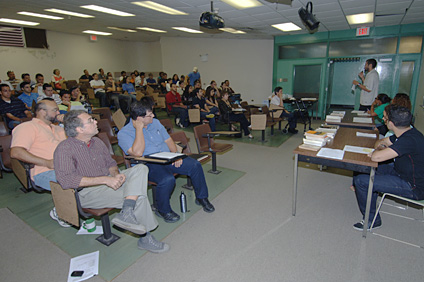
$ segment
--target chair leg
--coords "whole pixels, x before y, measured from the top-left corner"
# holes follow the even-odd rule
[[[111,232],[111,227],[108,213],[101,215],[101,219],[103,230],[103,234],[100,236],[96,238],[96,240],[105,245],[108,246],[110,245],[119,239],[121,238]]]
[[[262,130],[262,136],[261,141],[264,142],[265,142],[265,130]]]
[[[271,126],[271,136],[275,135],[274,134],[274,126]]]
[[[380,210],[384,200],[386,196],[386,194],[383,194],[383,195],[380,201],[379,205],[377,209],[374,217],[370,227],[370,229],[371,231],[373,227],[377,216],[378,216]]]
[[[216,152],[211,151],[213,152],[211,152],[212,156],[212,169],[207,172],[214,174],[218,174],[222,171],[217,170],[216,159]]]
[[[156,185],[152,185],[152,201],[153,203],[151,205],[152,211],[156,211],[157,210],[156,203],[156,187],[157,189]]]
[[[182,188],[188,189],[189,190],[193,190],[194,188],[192,184],[191,178],[187,176],[187,183],[182,186]]]

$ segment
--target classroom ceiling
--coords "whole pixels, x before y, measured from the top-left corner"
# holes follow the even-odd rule
[[[271,39],[275,36],[308,33],[298,17],[298,9],[307,5],[308,0],[293,0],[292,5],[276,4],[277,0],[258,0],[263,4],[262,6],[240,10],[220,0],[214,0],[214,9],[219,9],[219,15],[224,18],[226,26],[247,32],[244,34],[233,34],[225,32],[214,33],[192,34],[172,29],[172,27],[181,26],[199,30],[199,15],[205,11],[210,11],[210,0],[156,0],[156,2],[185,12],[189,15],[169,15],[132,4],[135,0],[19,0],[9,1],[1,0],[0,18],[7,18],[39,22],[40,25],[33,27],[47,30],[78,34],[87,29],[112,33],[111,38],[123,40],[147,42],[159,40],[161,36],[168,37],[177,37],[253,39]],[[313,13],[320,22],[319,31],[328,31],[352,29],[362,25],[349,25],[345,16],[353,14],[366,13],[374,13],[374,22],[365,26],[382,26],[417,23],[424,22],[424,0],[312,0],[313,6]],[[134,14],[136,16],[126,17],[117,16],[89,10],[79,7],[84,5],[97,5]],[[50,8],[56,8],[96,16],[93,18],[80,18],[43,11]],[[32,12],[64,17],[64,20],[51,20],[16,14],[21,11]],[[270,25],[291,22],[302,28],[300,31],[284,32],[274,28]],[[127,29],[136,29],[136,27],[148,27],[164,30],[168,33],[157,33],[139,30],[133,33],[110,29],[107,27],[115,27]]]

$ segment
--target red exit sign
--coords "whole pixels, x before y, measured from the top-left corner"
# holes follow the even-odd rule
[[[368,36],[370,31],[370,28],[368,27],[360,27],[356,29],[356,36]]]

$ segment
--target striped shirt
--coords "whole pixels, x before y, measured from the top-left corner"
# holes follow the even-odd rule
[[[78,188],[83,177],[92,177],[109,176],[109,168],[118,166],[111,156],[109,150],[103,142],[98,137],[93,137],[88,145],[84,142],[73,137],[69,137],[69,138],[60,143],[56,149],[54,155],[54,167],[57,180],[64,189]]]

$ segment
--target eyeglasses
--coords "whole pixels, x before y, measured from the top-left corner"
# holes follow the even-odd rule
[[[91,117],[89,119],[88,118],[86,123],[82,123],[85,125],[86,124],[91,124],[95,122],[97,120],[95,118]]]

